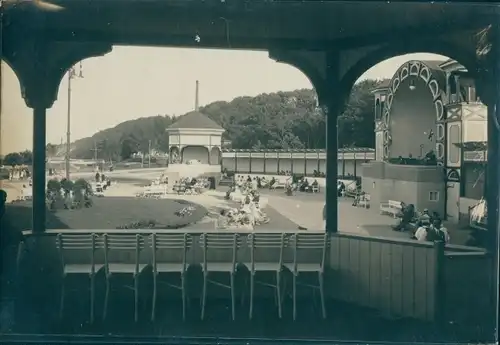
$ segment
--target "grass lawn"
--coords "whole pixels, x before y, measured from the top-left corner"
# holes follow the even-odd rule
[[[160,200],[124,197],[104,197],[100,198],[93,198],[94,203],[93,207],[74,210],[58,210],[54,212],[47,211],[47,229],[114,229],[119,226],[144,220],[155,220],[157,228],[179,228],[200,221],[207,213],[205,207],[181,200],[164,199]],[[30,201],[21,203],[7,204],[6,213],[12,226],[22,231],[32,228],[32,209]],[[190,205],[196,208],[191,215],[180,217],[174,213]]]

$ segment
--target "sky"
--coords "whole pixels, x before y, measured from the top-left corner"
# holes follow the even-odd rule
[[[241,96],[255,96],[259,94],[313,87],[307,77],[295,67],[269,59],[267,52],[194,49],[128,47],[115,46],[112,52],[102,57],[88,59],[81,62],[83,78],[74,78],[71,83],[71,141],[93,135],[97,132],[128,120],[158,115],[182,115],[194,109],[195,80],[199,80],[200,86],[199,100],[201,106],[220,100],[228,101]],[[32,110],[26,106],[21,96],[19,82],[10,67],[2,62],[1,67],[2,88],[1,92],[2,104],[0,123],[0,155],[32,148]],[[47,142],[58,144],[66,138],[68,91],[68,79],[65,75],[59,89],[58,98],[51,109],[47,110]],[[375,79],[390,78],[403,63],[411,59],[446,60],[442,56],[430,54],[410,54],[389,59],[371,68],[360,79]],[[75,67],[79,73],[79,65]]]

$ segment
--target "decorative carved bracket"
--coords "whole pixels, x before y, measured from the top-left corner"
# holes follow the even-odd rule
[[[61,81],[65,74],[73,65],[82,60],[87,58],[105,55],[112,50],[112,45],[107,43],[54,42],[46,42],[39,40],[31,39],[33,40],[24,40],[8,46],[2,53],[2,57],[11,67],[19,80],[21,88],[21,93],[28,107],[33,108],[51,108],[57,97],[58,91]]]

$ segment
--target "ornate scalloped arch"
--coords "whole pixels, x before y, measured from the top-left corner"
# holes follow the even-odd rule
[[[445,111],[442,96],[444,91],[440,86],[438,81],[433,74],[433,70],[422,61],[413,60],[407,62],[400,67],[391,80],[383,112],[383,117],[384,129],[383,133],[384,143],[383,147],[384,153],[384,159],[388,159],[390,154],[390,149],[392,142],[390,130],[390,118],[393,99],[397,90],[402,82],[409,77],[416,77],[422,79],[428,87],[433,99],[435,109],[436,121],[436,131],[435,135],[436,141],[436,156],[438,161],[438,165],[443,165],[445,156]]]

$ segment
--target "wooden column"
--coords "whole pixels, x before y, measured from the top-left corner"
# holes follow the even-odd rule
[[[321,168],[320,161],[320,151],[317,151],[317,170],[319,174],[320,170],[320,166]]]
[[[345,155],[346,154],[342,153],[342,175],[344,179],[345,177],[345,167],[346,169],[345,162]]]
[[[46,193],[45,189],[46,183],[46,174],[45,170],[46,156],[46,108],[43,106],[35,106],[33,110],[33,169],[32,180],[33,184],[32,188],[33,202],[32,214],[33,228],[33,232],[40,233],[45,231],[46,219]]]
[[[338,168],[338,148],[337,117],[342,101],[338,95],[344,90],[340,90],[339,61],[339,55],[337,51],[328,53],[326,73],[327,74],[326,83],[327,89],[333,91],[328,93],[326,100],[326,104],[327,150],[326,188],[326,231],[330,233],[334,233],[338,232],[338,195],[337,190]]]
[[[238,173],[237,160],[237,153],[235,150],[235,157],[234,155],[235,163],[235,169],[234,167],[235,173]]]
[[[304,155],[304,176],[308,175],[307,174],[307,154],[305,150]]]

